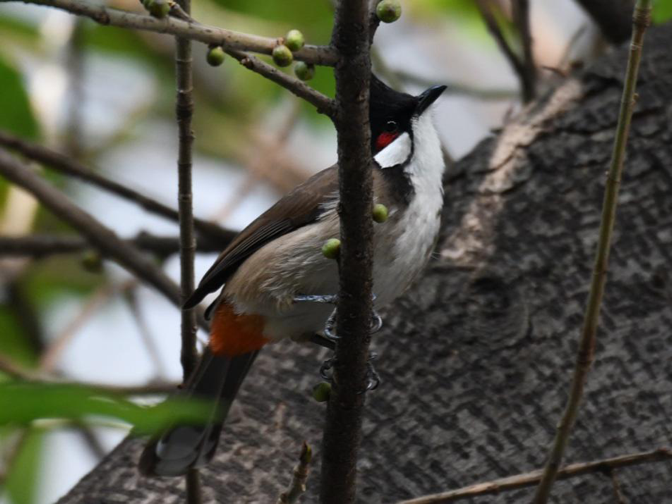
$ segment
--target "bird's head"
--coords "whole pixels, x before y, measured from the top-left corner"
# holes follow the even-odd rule
[[[430,134],[436,135],[430,118],[424,115],[427,110],[445,90],[447,86],[432,86],[418,96],[414,96],[394,90],[372,75],[370,93],[370,116],[372,152],[381,168],[386,168],[402,165],[409,161],[414,151],[414,145],[418,140],[422,143],[422,136],[430,129]]]

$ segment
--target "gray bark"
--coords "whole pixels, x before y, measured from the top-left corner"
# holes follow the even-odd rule
[[[373,341],[383,382],[379,390],[368,395],[360,463],[359,500],[367,503],[390,502],[541,468],[566,398],[589,283],[605,178],[616,121],[626,58],[624,47],[530,106],[496,136],[487,139],[457,165],[459,174],[447,182],[443,229],[436,260],[416,287],[387,312],[386,327]],[[595,365],[565,461],[586,461],[670,445],[672,434],[672,283],[669,272],[672,253],[672,61],[669,57],[672,27],[653,30],[647,40],[625,171]],[[215,461],[202,472],[205,502],[272,502],[287,484],[303,439],[319,450],[325,407],[310,400],[311,387],[318,382],[317,368],[327,353],[287,343],[263,351],[243,388]],[[176,503],[184,500],[183,479],[141,479],[135,468],[142,441],[125,441],[59,503]],[[617,475],[627,502],[666,502],[672,498],[672,463],[662,463],[619,470]],[[556,483],[552,502],[614,502],[612,480],[599,473]],[[529,489],[482,498],[481,502],[526,502],[534,491]],[[314,466],[305,502],[316,502],[319,468]]]

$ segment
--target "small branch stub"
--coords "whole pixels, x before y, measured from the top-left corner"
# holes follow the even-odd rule
[[[293,58],[292,51],[285,45],[280,44],[273,49],[272,56],[275,63],[277,65],[280,67],[285,67],[289,66],[293,62]]]
[[[276,503],[277,504],[294,504],[298,502],[299,498],[306,490],[306,484],[309,473],[309,466],[312,459],[312,449],[304,440],[299,458],[299,463],[295,466],[291,483],[289,488],[281,494]]]
[[[397,21],[401,16],[402,9],[399,0],[383,0],[379,2],[376,8],[376,15],[382,22],[387,23],[391,23]]]

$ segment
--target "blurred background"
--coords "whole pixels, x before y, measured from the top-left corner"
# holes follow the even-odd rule
[[[110,178],[176,208],[177,204],[177,130],[174,117],[174,41],[171,37],[100,26],[53,9],[21,4],[1,4],[0,13],[0,130],[40,143],[72,156]],[[140,284],[114,263],[104,262],[91,250],[37,257],[10,257],[0,250],[0,381],[25,375],[121,387],[140,387],[145,402],[149,391],[173,386],[181,380],[179,312],[157,292]],[[194,209],[196,216],[239,230],[288,190],[336,160],[335,133],[330,121],[282,89],[227,58],[222,67],[212,68],[205,61],[206,46],[194,43],[195,101]],[[407,0],[400,22],[379,27],[374,46],[374,71],[394,86],[416,93],[433,84],[449,84],[449,90],[435,108],[435,115],[449,159],[459,159],[521,107],[518,79],[492,39],[473,0]],[[128,433],[128,425],[94,420],[83,429],[81,424],[45,419],[23,427],[0,427],[0,504],[51,503],[66,492]],[[602,54],[609,47],[585,13],[572,1],[531,0],[531,21],[534,54],[542,93],[569,71]],[[192,3],[195,19],[230,29],[278,38],[294,27],[302,31],[309,44],[329,43],[333,10],[329,0],[198,0]],[[141,233],[177,237],[177,225],[103,191],[46,169],[43,174],[77,203],[123,237],[134,238]],[[74,232],[24,193],[0,179],[0,237],[16,237],[32,234],[75,236]],[[319,68],[310,84],[332,97],[335,88],[330,68]],[[161,259],[167,275],[179,282],[179,262],[175,254]],[[198,254],[196,266],[197,280],[214,260],[215,254]],[[109,0],[111,7],[142,12],[139,1]],[[511,31],[508,1],[499,2],[503,32]],[[672,9],[672,0],[657,3],[657,20],[663,20]]]

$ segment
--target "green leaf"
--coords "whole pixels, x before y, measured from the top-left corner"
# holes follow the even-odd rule
[[[0,326],[2,333],[0,340],[0,354],[8,357],[11,361],[23,366],[30,367],[34,365],[37,359],[33,348],[28,339],[23,333],[17,322],[16,318],[9,307],[5,305],[0,305]]]
[[[63,419],[81,421],[86,421],[96,417],[117,420],[133,425],[138,434],[152,434],[158,432],[175,423],[198,424],[209,418],[214,404],[205,401],[180,398],[171,398],[158,405],[149,407],[140,406],[119,395],[106,392],[100,392],[85,386],[20,382],[15,381],[0,384],[0,425],[28,425],[33,421],[41,419]]]
[[[40,482],[42,478],[41,469],[41,457],[44,445],[43,442],[44,432],[30,428],[26,433],[16,457],[8,469],[6,484],[6,490],[12,504],[32,504],[35,502]]]
[[[8,130],[24,138],[37,138],[39,131],[38,124],[33,114],[29,101],[28,96],[25,92],[21,76],[17,71],[5,61],[0,59],[0,99],[0,128]]]

